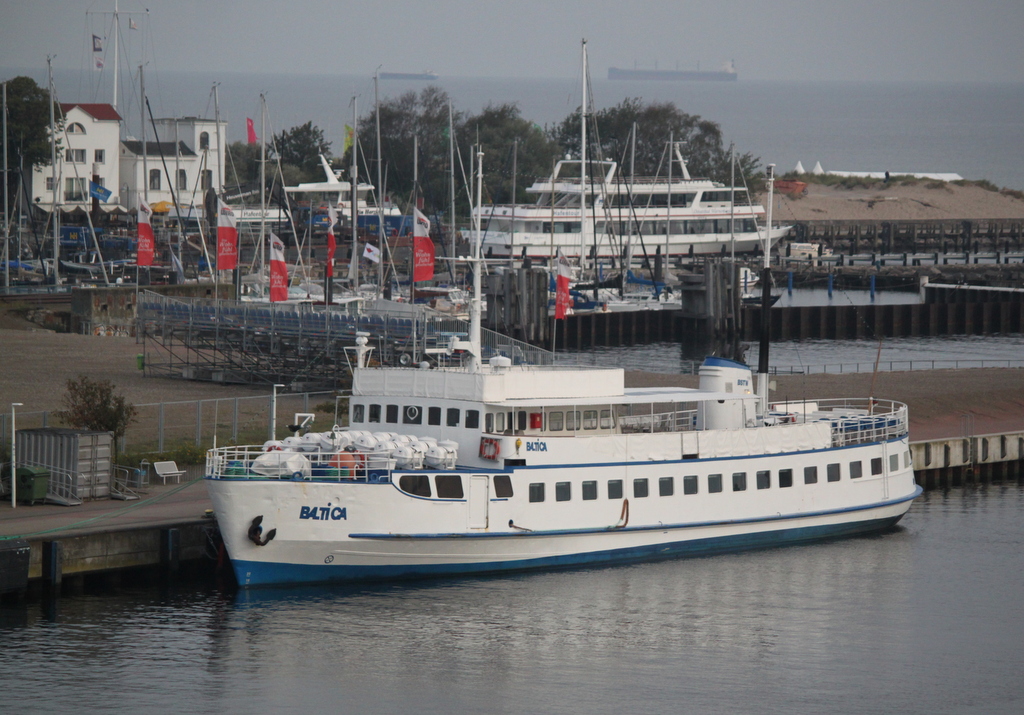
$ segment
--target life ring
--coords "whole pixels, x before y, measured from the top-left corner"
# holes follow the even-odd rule
[[[481,458],[493,461],[497,461],[500,454],[500,441],[492,438],[481,438],[479,454]]]
[[[398,361],[400,366],[407,367],[411,365],[413,361],[412,356],[408,353],[403,352],[399,356]]]

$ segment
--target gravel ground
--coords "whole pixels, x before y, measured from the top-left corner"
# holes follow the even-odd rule
[[[132,338],[101,337],[0,328],[0,409],[8,409],[11,402],[22,402],[24,411],[60,410],[67,380],[80,375],[111,381],[134,404],[268,394],[267,387],[224,386],[208,383],[146,377],[137,369],[136,355],[144,351]],[[962,435],[961,419],[964,412],[975,415],[975,435],[1024,429],[1024,369],[966,369],[879,373],[873,387],[871,374],[784,376],[776,377],[777,389],[771,397],[775,400],[874,396],[905,402],[910,406],[912,440]],[[696,387],[697,377],[649,372],[627,372],[626,384],[633,387],[665,385]]]

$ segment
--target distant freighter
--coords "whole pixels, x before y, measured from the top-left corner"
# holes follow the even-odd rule
[[[407,73],[385,72],[380,73],[380,79],[389,80],[435,80],[439,78],[439,75],[431,71],[419,73]]]
[[[657,80],[680,81],[737,81],[738,75],[730,61],[724,70],[718,71],[691,71],[647,69],[626,69],[611,67],[608,71],[608,80]]]

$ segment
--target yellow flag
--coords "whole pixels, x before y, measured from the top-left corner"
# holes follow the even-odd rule
[[[347,152],[353,144],[354,133],[354,129],[350,126],[346,124],[345,127],[345,137],[344,148],[343,153]]]

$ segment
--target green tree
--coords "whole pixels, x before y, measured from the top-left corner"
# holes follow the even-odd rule
[[[258,185],[260,154],[260,145],[237,141],[227,147],[227,178],[225,185],[236,186]]]
[[[67,390],[63,398],[65,409],[55,412],[59,419],[73,428],[112,432],[116,443],[123,437],[136,415],[136,408],[121,395],[116,394],[114,386],[109,380],[93,380],[82,374],[76,378],[69,379],[66,384]]]
[[[29,77],[20,76],[7,81],[8,135],[7,141],[10,190],[15,186],[19,167],[23,167],[27,175],[34,165],[49,166],[51,162],[49,123],[50,119],[50,103],[48,93]],[[59,122],[60,112],[54,102],[54,116]],[[0,167],[4,158],[0,154]],[[61,134],[58,127],[58,139]]]
[[[272,149],[274,158],[279,159],[286,184],[292,185],[302,181],[323,181],[325,176],[318,155],[322,154],[329,159],[331,143],[325,139],[323,132],[310,121],[304,124],[281,132],[273,137]]]
[[[728,148],[724,146],[720,127],[717,123],[683,112],[670,102],[645,103],[636,98],[627,98],[618,105],[595,112],[592,121],[596,131],[593,140],[600,146],[602,158],[621,162],[623,169],[628,172],[631,161],[637,176],[667,175],[668,145],[670,139],[681,144],[680,149],[691,175],[728,183],[730,178],[730,158]],[[551,130],[551,137],[566,151],[578,156],[580,151],[580,113],[578,109]],[[758,184],[760,159],[750,154],[737,155],[737,184],[745,175],[749,184]],[[636,153],[633,157],[630,133],[636,124]]]

